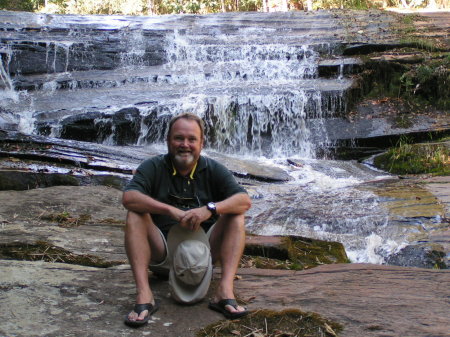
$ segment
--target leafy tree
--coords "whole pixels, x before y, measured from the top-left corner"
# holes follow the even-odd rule
[[[17,11],[34,11],[45,4],[45,0],[0,0],[0,9],[10,10]]]
[[[269,11],[271,6],[275,6],[280,10],[299,9],[313,9],[348,8],[359,9],[391,6],[415,8],[423,7],[448,8],[448,0],[0,0],[0,9],[24,11],[39,11],[51,13],[72,14],[114,14],[137,15],[162,14],[175,14],[186,13],[201,14],[223,12],[246,11]]]

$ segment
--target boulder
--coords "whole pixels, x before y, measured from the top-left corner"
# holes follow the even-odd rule
[[[338,242],[320,240],[297,236],[255,236],[249,235],[247,238],[244,253],[254,258],[252,265],[259,268],[274,269],[293,269],[298,270],[311,268],[322,264],[341,263],[345,263],[349,262],[344,246]]]
[[[99,112],[87,112],[89,113],[80,114],[67,117],[61,123],[61,127],[60,138],[69,139],[91,142],[101,142],[107,138],[111,133],[111,122],[104,122],[103,119],[111,119]],[[98,122],[98,124],[96,120],[102,120]]]
[[[403,266],[407,266],[425,268],[431,268],[446,269],[447,267],[445,260],[446,254],[442,246],[434,244],[419,244],[415,245],[409,245],[400,250],[399,252],[390,256],[386,260],[386,264],[392,265]]]

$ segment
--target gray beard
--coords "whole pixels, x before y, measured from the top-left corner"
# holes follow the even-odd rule
[[[194,157],[192,154],[188,156],[188,158],[183,157],[177,154],[176,153],[173,157],[175,163],[180,166],[183,167],[189,166],[193,164],[194,162]]]

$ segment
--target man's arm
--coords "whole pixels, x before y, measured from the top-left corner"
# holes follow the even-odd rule
[[[251,200],[247,193],[237,193],[228,198],[216,203],[216,210],[219,215],[234,214],[244,214],[251,206]],[[208,210],[206,206],[201,207],[193,209],[186,211],[180,222],[181,226],[194,230],[197,230],[200,226],[200,224],[208,219],[212,216],[211,212]]]
[[[122,203],[124,207],[128,210],[138,213],[148,213],[166,215],[172,218],[177,221],[181,221],[185,214],[185,212],[175,207],[168,204],[163,203],[144,194],[136,190],[130,190],[124,192],[122,198]]]
[[[250,209],[251,205],[251,200],[247,193],[237,193],[226,199],[222,201],[216,203],[216,210],[218,214],[232,214],[236,215],[239,214],[243,214]]]

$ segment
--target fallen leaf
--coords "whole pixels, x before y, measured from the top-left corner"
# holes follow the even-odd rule
[[[337,336],[333,329],[326,323],[324,323],[325,329],[327,333],[333,336]]]

